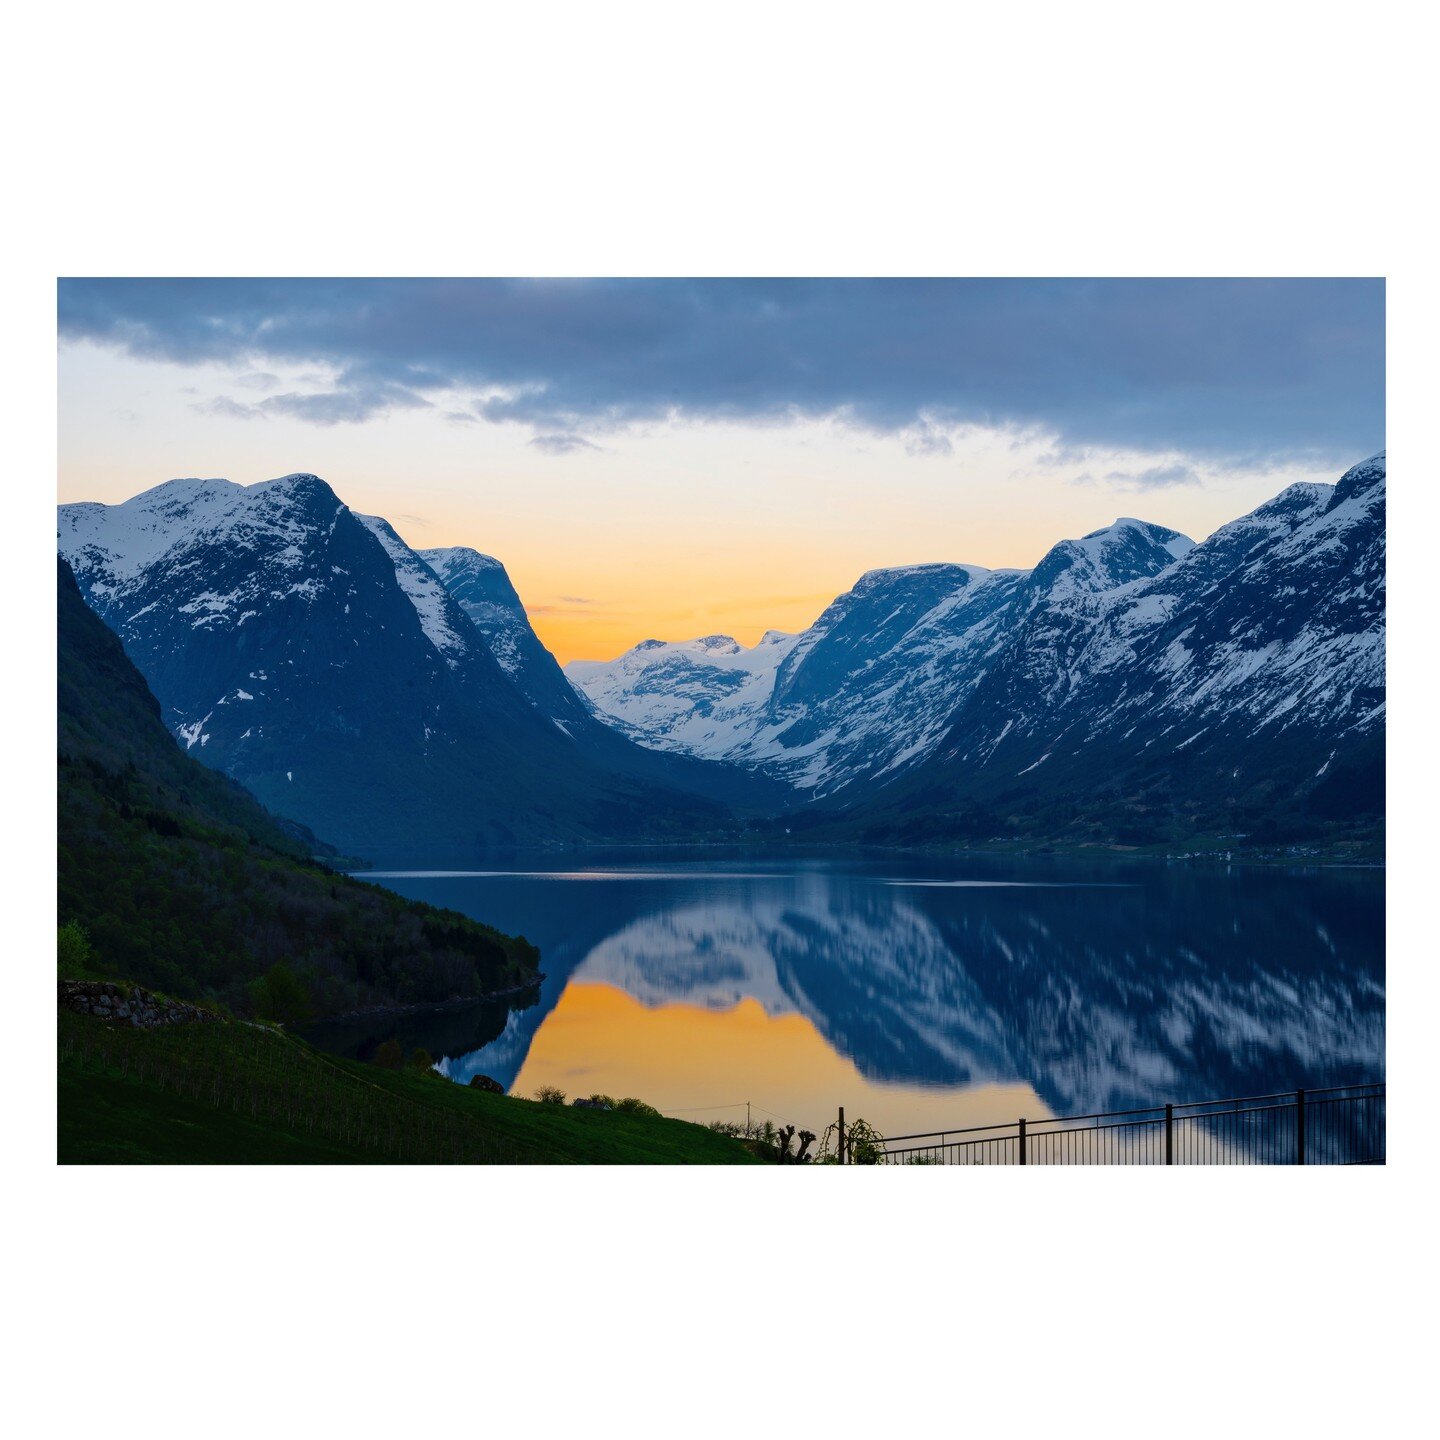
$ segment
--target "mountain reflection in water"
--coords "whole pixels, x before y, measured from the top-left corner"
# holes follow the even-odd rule
[[[1161,862],[1086,862],[1008,857],[818,861],[755,859],[728,861],[559,863],[482,871],[374,872],[368,877],[413,897],[463,911],[538,944],[547,979],[528,1009],[485,1006],[316,1028],[318,1042],[362,1057],[390,1035],[429,1049],[457,1082],[483,1072],[521,1095],[551,1083],[572,1094],[635,1094],[669,1112],[699,1119],[778,1115],[818,1131],[841,1104],[891,1133],[1297,1088],[1384,1077],[1384,875],[1374,870],[1195,869]]]

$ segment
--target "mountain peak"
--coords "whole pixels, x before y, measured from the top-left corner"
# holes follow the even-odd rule
[[[299,489],[313,484],[326,485],[322,478],[310,472],[294,472],[265,482],[260,482],[253,488],[262,489]]]
[[[1350,499],[1382,484],[1386,478],[1386,452],[1383,450],[1350,468],[1335,485],[1329,508],[1333,509]]]
[[[472,547],[463,545],[416,550],[434,568],[444,566],[450,573],[457,574],[464,570],[505,570],[503,563],[493,556],[480,552]]]
[[[987,578],[992,572],[985,567],[958,562],[924,562],[914,564],[873,569],[863,573],[852,589],[857,592],[872,590],[896,584],[904,584],[916,580],[948,580],[957,586]]]
[[[1053,546],[1031,573],[1031,585],[1055,598],[1081,593],[1096,593],[1156,574],[1194,549],[1194,542],[1179,532],[1132,517],[1120,517],[1111,525],[1089,533],[1079,539],[1066,539]]]
[[[728,653],[737,653],[741,648],[732,636],[721,634],[713,634],[700,637],[693,643],[704,650]]]
[[[524,618],[523,606],[503,564],[499,560],[466,546],[421,549],[416,552],[431,569],[470,617],[484,630],[497,616],[493,606],[513,617]]]
[[[1110,525],[1091,532],[1084,536],[1078,541],[1060,543],[1084,545],[1094,541],[1100,544],[1113,543],[1129,543],[1137,533],[1144,539],[1161,545],[1171,550],[1176,557],[1192,548],[1195,542],[1182,533],[1161,525],[1132,516],[1120,516]]]

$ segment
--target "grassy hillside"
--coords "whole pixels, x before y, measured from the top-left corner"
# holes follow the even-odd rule
[[[62,1163],[750,1163],[752,1158],[738,1142],[702,1127],[671,1119],[545,1105],[460,1087],[431,1072],[388,1071],[323,1055],[279,1030],[239,1023],[184,1024],[139,1031],[61,1010],[59,1017],[58,1159]]]
[[[539,955],[532,946],[458,914],[430,907],[339,875],[309,855],[315,838],[275,820],[240,786],[183,754],[161,723],[158,704],[112,632],[88,609],[62,560],[58,580],[59,839],[58,921],[68,937],[62,948],[66,975],[129,980],[242,1014],[294,1022],[375,1005],[424,1003],[511,989],[536,978]]]

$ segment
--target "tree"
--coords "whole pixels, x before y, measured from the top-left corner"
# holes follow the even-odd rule
[[[275,963],[264,976],[262,996],[263,1013],[265,1017],[283,1024],[298,1024],[309,1018],[312,1011],[308,989],[284,963]]]

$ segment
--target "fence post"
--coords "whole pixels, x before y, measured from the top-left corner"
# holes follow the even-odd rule
[[[1027,1145],[1026,1120],[1022,1118],[1018,1121],[1019,1163],[1024,1166],[1027,1162]]]
[[[846,1149],[847,1151],[845,1120],[845,1113],[842,1105],[838,1111],[838,1146],[839,1162],[842,1166],[847,1163]]]
[[[1302,1166],[1306,1164],[1306,1093],[1303,1088],[1296,1091],[1296,1110],[1297,1156],[1296,1163]]]
[[[1165,1107],[1165,1165],[1173,1165],[1173,1104],[1167,1103]]]

